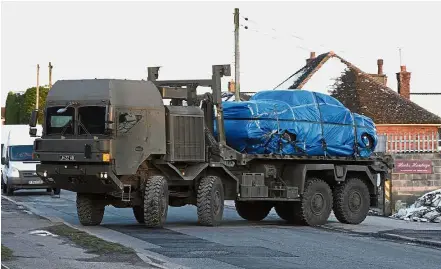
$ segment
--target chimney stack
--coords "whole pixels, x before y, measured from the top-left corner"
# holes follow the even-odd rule
[[[410,83],[411,73],[406,71],[406,66],[400,66],[400,72],[396,74],[397,76],[398,89],[398,93],[403,97],[409,100],[410,100]]]
[[[383,75],[383,59],[378,59],[377,62],[378,70],[377,74],[379,75]]]
[[[377,62],[377,73],[371,74],[370,74],[375,80],[379,82],[385,86],[387,86],[387,77],[384,73],[383,70],[383,66],[384,62],[383,59],[378,59]]]
[[[314,52],[310,52],[310,58],[308,59],[306,59],[306,63],[308,63],[312,60],[316,58],[316,53]]]

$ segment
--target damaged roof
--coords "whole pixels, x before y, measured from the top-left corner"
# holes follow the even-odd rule
[[[326,61],[333,57],[337,58],[348,67],[349,75],[353,77],[352,82],[346,82],[348,87],[343,91],[335,91],[331,95],[336,98],[353,112],[370,117],[376,124],[441,124],[441,118],[413,102],[403,97],[393,90],[379,82],[372,76],[364,72],[354,65],[332,52],[328,52],[320,55],[315,58],[308,61],[306,65],[278,86],[289,80],[294,79],[289,89],[301,89],[321,67]]]

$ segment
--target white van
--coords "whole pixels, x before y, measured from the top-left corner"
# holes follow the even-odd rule
[[[45,189],[51,193],[52,189],[40,179],[36,173],[36,165],[39,161],[34,161],[32,157],[33,149],[34,137],[30,137],[29,132],[29,126],[25,129],[17,126],[9,131],[6,142],[2,146],[1,164],[3,165],[2,170],[2,178],[3,192],[8,195],[12,195],[15,190],[22,189]],[[37,133],[41,133],[41,126],[37,126]],[[59,194],[59,189],[54,189],[54,194]]]
[[[18,125],[12,124],[14,125],[2,125],[0,126],[1,130],[1,157],[5,157],[4,154],[5,153],[4,148],[5,144],[7,143],[10,131],[14,131],[14,133],[24,133],[28,132],[30,126],[26,125]],[[1,170],[3,174],[3,170],[4,166],[2,162],[1,166]],[[40,124],[38,127],[37,125],[38,131],[42,128]],[[2,188],[3,186],[3,180],[2,182]]]

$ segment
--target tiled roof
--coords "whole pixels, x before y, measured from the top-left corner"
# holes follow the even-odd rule
[[[309,80],[316,71],[329,59],[334,57],[338,59],[347,66],[347,71],[341,76],[345,75],[345,85],[344,90],[334,91],[333,95],[353,112],[368,116],[373,119],[375,123],[380,124],[441,124],[441,118],[413,102],[403,97],[393,90],[379,82],[375,78],[359,69],[359,68],[332,52],[328,52],[320,55],[314,59],[309,61],[306,65],[289,78],[293,80],[290,89],[301,89]]]

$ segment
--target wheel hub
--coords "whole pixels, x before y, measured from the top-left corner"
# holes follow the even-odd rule
[[[165,192],[166,191],[162,190],[161,195],[161,203],[160,207],[161,217],[164,217],[165,215],[166,210],[168,205],[167,204],[167,198],[165,194]]]
[[[221,204],[220,199],[221,201],[220,193],[219,191],[215,191],[214,196],[213,207],[214,211],[213,209],[215,215],[218,215],[221,207]]]
[[[353,191],[349,196],[349,208],[352,212],[356,212],[360,210],[362,203],[362,199],[360,193],[357,191]]]
[[[312,212],[316,215],[320,215],[322,212],[325,206],[325,200],[322,194],[320,193],[315,193],[311,200],[311,208]]]

